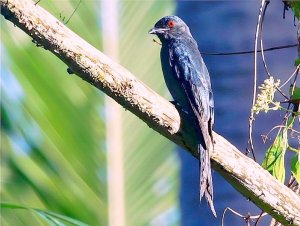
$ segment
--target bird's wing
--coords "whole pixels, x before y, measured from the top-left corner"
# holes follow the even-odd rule
[[[210,80],[208,72],[202,58],[196,46],[190,46],[195,43],[188,42],[190,43],[178,43],[169,50],[171,68],[172,68],[176,77],[182,85],[182,89],[186,94],[190,103],[190,106],[198,120],[205,143],[206,148],[209,150],[212,148],[212,128],[214,115],[214,107],[213,96],[211,88]]]
[[[197,118],[204,144],[201,142],[198,146],[200,165],[200,201],[204,194],[215,217],[216,213],[213,203],[213,188],[210,163],[210,154],[213,149],[213,144],[212,129],[214,113],[214,104],[209,75],[207,69],[199,52],[195,41],[186,39],[175,45],[169,49],[170,62],[169,62],[173,71],[173,74],[182,86],[182,88],[186,95],[190,106],[194,114]]]

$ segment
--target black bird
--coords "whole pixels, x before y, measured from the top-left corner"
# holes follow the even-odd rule
[[[198,49],[197,44],[191,34],[188,26],[177,16],[167,16],[160,19],[149,32],[158,36],[162,44],[161,53],[160,52],[162,69],[166,84],[177,106],[184,112],[191,115],[197,123],[199,139],[198,148],[200,168],[200,202],[204,194],[212,212],[216,217],[216,214],[213,203],[213,189],[210,159],[210,154],[213,149],[213,142],[212,127],[214,123],[214,104],[209,73]]]

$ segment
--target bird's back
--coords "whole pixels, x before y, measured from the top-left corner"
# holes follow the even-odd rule
[[[206,121],[213,117],[213,108],[214,106],[209,74],[207,69],[204,63],[195,40],[191,37],[183,37],[163,43],[161,51],[161,58],[164,77],[169,90],[175,101],[184,109],[189,111],[191,110],[190,101],[196,107],[203,118]],[[188,95],[184,92],[184,88],[190,94]],[[189,92],[194,91],[194,94]]]

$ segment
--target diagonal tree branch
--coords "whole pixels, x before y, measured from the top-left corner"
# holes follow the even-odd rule
[[[113,61],[75,34],[45,10],[30,0],[0,0],[1,6],[1,14],[8,20],[32,37],[35,43],[50,51],[63,61],[74,72],[81,78],[104,92],[115,100],[121,105],[136,115],[153,129],[174,142],[186,149],[197,158],[196,147],[195,148],[196,141],[193,128],[185,122],[189,120],[184,115],[180,118],[179,114],[175,107],[146,86],[136,78],[127,70]],[[276,180],[265,170],[252,160],[244,155],[225,139],[216,133],[214,133],[215,142],[215,148],[211,158],[213,164],[213,168],[217,171],[235,188],[246,197],[262,209],[267,212],[284,225],[300,225],[300,197],[288,188]]]

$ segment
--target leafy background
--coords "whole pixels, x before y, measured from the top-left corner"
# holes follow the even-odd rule
[[[53,55],[41,48],[37,48],[26,35],[11,23],[1,18],[1,95],[1,168],[2,176],[1,193],[2,201],[51,211],[77,219],[90,225],[108,225],[108,171],[106,137],[106,123],[104,94],[75,76],[67,73],[67,67]],[[173,145],[152,130],[130,113],[122,111],[122,120],[118,123],[122,124],[125,203],[125,217],[127,225],[167,225],[178,225],[179,217],[177,203],[178,184],[177,179],[178,163],[175,152],[171,152]],[[132,1],[120,1],[118,6],[119,16],[119,62],[162,95],[167,95],[160,73],[158,52],[159,46],[153,43],[148,31],[161,15],[170,13],[175,7],[171,1]],[[82,1],[78,9],[67,25],[72,30],[101,51],[102,45],[101,18],[99,14],[102,1]],[[46,221],[31,211],[2,208],[1,225],[44,225]],[[65,1],[41,1],[39,4],[62,21],[67,21],[78,2],[73,0]]]

